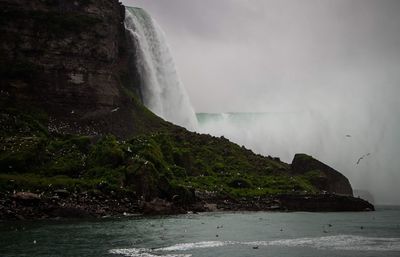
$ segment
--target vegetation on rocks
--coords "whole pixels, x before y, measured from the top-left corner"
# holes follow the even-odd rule
[[[194,191],[234,198],[260,196],[288,193],[316,193],[317,191],[309,181],[320,174],[316,171],[299,176],[290,175],[290,166],[280,161],[276,158],[260,156],[223,138],[217,138],[188,132],[182,129],[167,132],[138,136],[128,140],[120,140],[111,135],[93,137],[50,133],[43,124],[44,115],[36,117],[13,110],[8,110],[1,113],[0,123],[1,129],[0,170],[0,191],[24,190],[39,193],[59,189],[65,189],[70,191],[97,190],[105,192],[114,192],[127,191],[138,198],[142,197],[149,200],[155,197],[160,197],[170,200],[177,195],[184,201],[192,201]]]
[[[92,215],[97,217],[132,212],[151,213],[154,209],[159,213],[180,213],[187,210],[200,211],[215,209],[207,206],[212,205],[228,210],[286,210],[289,205],[283,206],[277,195],[290,194],[308,199],[322,192],[352,195],[351,185],[343,175],[309,156],[299,154],[290,165],[282,162],[277,158],[258,155],[225,139],[190,132],[163,120],[147,109],[140,100],[141,77],[136,62],[136,50],[129,45],[124,25],[124,8],[118,0],[43,0],[39,1],[1,0],[0,29],[4,38],[0,45],[0,173],[0,219],[48,218],[53,217]]]

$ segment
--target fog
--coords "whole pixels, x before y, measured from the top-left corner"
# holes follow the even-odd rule
[[[304,152],[312,155],[345,174],[355,188],[370,190],[378,204],[400,204],[397,187],[400,182],[400,19],[400,1],[394,0],[305,0],[301,1],[277,0],[190,0],[143,0],[139,1],[125,0],[126,5],[144,7],[164,29],[179,72],[196,112],[217,113],[236,112],[261,113],[242,122],[233,122],[229,119],[201,123],[200,131],[225,136],[262,154],[278,156],[290,163],[295,152]],[[367,153],[372,153],[357,165],[358,158]]]

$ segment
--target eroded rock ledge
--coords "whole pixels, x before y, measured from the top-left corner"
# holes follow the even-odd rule
[[[10,195],[0,195],[0,220],[29,220],[59,218],[95,218],[114,217],[135,215],[169,215],[191,213],[221,211],[280,211],[289,212],[298,211],[321,212],[344,212],[375,211],[374,206],[363,199],[346,196],[328,194],[318,195],[282,195],[270,197],[258,197],[235,199],[228,198],[208,199],[202,199],[187,205],[183,205],[178,202],[172,202],[156,198],[148,202],[139,200],[131,201],[129,195],[112,196],[104,194],[96,194],[85,192],[78,194],[71,194],[67,191],[59,190],[50,195],[39,195],[31,193],[24,193],[20,192]]]

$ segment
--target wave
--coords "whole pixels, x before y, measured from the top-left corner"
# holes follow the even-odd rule
[[[128,257],[190,257],[193,255],[189,254],[167,254],[163,255],[157,254],[153,254],[154,250],[145,248],[129,248],[127,249],[115,249],[109,250],[110,255],[111,254],[120,255]]]
[[[330,250],[364,251],[400,251],[400,238],[362,237],[364,236],[346,235],[338,235],[334,236],[330,236],[310,238],[305,238],[287,239],[267,241],[254,241],[250,242],[230,241],[205,241],[190,243],[181,243],[166,247],[154,249],[139,248],[121,249],[114,249],[109,251],[109,253],[122,255],[130,257],[191,257],[191,254],[173,254],[159,255],[168,252],[173,252],[188,251],[197,249],[212,248],[239,245],[245,245],[263,247],[275,246],[292,247],[307,247],[319,249]]]
[[[276,246],[299,247],[308,247],[320,249],[345,250],[354,251],[400,251],[400,238],[388,238],[372,237],[368,237],[349,235],[337,235],[335,236],[331,236],[312,238],[307,238],[289,239],[269,241],[264,241],[241,243],[249,245],[270,246]]]
[[[185,251],[194,249],[209,248],[221,247],[229,245],[241,244],[239,242],[229,241],[204,241],[202,242],[177,244],[172,246],[157,249],[157,250],[164,251]]]

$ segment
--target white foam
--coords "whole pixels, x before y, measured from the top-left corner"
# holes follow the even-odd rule
[[[128,257],[190,257],[193,255],[189,254],[167,254],[165,255],[153,254],[151,249],[141,248],[128,248],[126,249],[115,249],[109,250],[110,255],[111,254],[122,255]]]
[[[319,249],[355,251],[400,251],[400,238],[391,238],[369,237],[350,235],[336,235],[334,236],[330,236],[310,238],[304,238],[286,239],[267,241],[252,241],[248,242],[228,241],[204,241],[189,243],[183,243],[161,248],[154,249],[154,250],[142,248],[120,249],[110,250],[110,253],[114,254],[118,254],[130,257],[191,257],[191,254],[174,254],[160,255],[157,253],[188,251],[198,249],[212,248],[239,245],[243,245],[265,247],[275,246],[292,247],[307,247]]]
[[[335,236],[331,236],[312,238],[304,238],[294,239],[278,240],[267,242],[266,241],[266,245],[271,246],[277,246],[300,247],[309,247],[321,249],[349,250],[354,251],[400,251],[400,238],[388,238],[368,237],[349,235],[337,235]]]
[[[172,246],[156,249],[159,251],[185,251],[194,249],[205,248],[212,248],[225,246],[230,245],[236,244],[239,242],[225,241],[204,241],[200,242],[192,243],[187,243],[177,244]]]
[[[384,238],[368,237],[349,235],[338,235],[332,236],[310,238],[284,239],[283,240],[265,241],[245,242],[241,243],[247,245],[270,246],[302,247],[308,247],[320,249],[348,250],[351,251],[400,251],[400,238]]]

